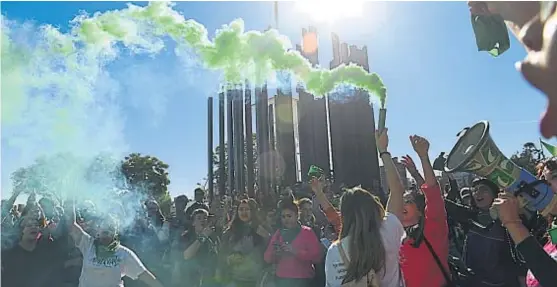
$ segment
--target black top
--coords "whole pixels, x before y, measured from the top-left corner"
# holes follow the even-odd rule
[[[516,246],[517,250],[522,254],[528,268],[541,285],[545,287],[557,286],[557,269],[557,262],[548,254],[545,251],[533,236],[530,236]]]
[[[63,269],[63,263],[66,258],[66,254],[65,249],[67,241],[63,240],[53,240],[49,238],[41,238],[33,251],[28,251],[24,249],[18,244],[11,248],[2,251],[2,268],[1,285],[4,287],[41,287],[60,286]]]

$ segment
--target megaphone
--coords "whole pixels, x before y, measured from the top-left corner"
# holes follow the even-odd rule
[[[554,195],[549,186],[544,182],[540,181],[533,175],[515,164],[503,155],[491,138],[489,134],[489,123],[486,121],[481,121],[460,133],[456,144],[448,155],[445,165],[445,171],[450,173],[455,172],[469,172],[488,179],[497,184],[500,188],[511,191],[525,199],[527,209],[543,212],[552,202]]]

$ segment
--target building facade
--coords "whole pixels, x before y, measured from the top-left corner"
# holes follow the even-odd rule
[[[365,188],[379,190],[381,189],[381,179],[375,139],[375,122],[373,108],[370,102],[370,95],[363,90],[350,87],[346,87],[330,94],[328,98],[328,108],[330,127],[333,173],[336,182],[349,186],[361,185]],[[362,67],[369,72],[369,65],[367,53],[367,47],[360,48],[344,43],[340,43],[339,38],[336,34],[332,34],[333,58],[330,64],[331,70],[342,64],[352,63]]]

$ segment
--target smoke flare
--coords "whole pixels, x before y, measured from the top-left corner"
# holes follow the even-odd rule
[[[217,31],[213,41],[209,40],[206,28],[194,20],[187,20],[178,12],[173,9],[173,4],[168,2],[151,2],[147,7],[141,7],[129,4],[127,9],[96,13],[92,16],[82,15],[72,21],[73,28],[70,34],[63,34],[51,27],[44,27],[48,32],[48,52],[70,57],[75,54],[76,48],[85,44],[91,50],[102,51],[107,55],[112,55],[117,43],[121,43],[132,50],[153,53],[160,51],[164,46],[161,38],[168,35],[180,45],[187,45],[192,48],[207,68],[222,70],[226,81],[233,83],[242,83],[247,79],[251,79],[257,84],[262,84],[276,70],[286,70],[291,72],[306,85],[308,91],[319,96],[326,94],[340,84],[350,84],[376,95],[383,107],[385,105],[386,89],[378,75],[374,73],[368,73],[360,67],[353,64],[342,65],[332,70],[314,69],[307,60],[296,51],[286,49],[289,40],[274,30],[269,30],[263,33],[256,31],[244,31],[244,22],[239,18]],[[10,53],[11,58],[17,56]]]

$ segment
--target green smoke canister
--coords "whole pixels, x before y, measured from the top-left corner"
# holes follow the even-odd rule
[[[378,130],[381,131],[385,128],[386,120],[386,110],[385,108],[381,108],[379,112]]]

